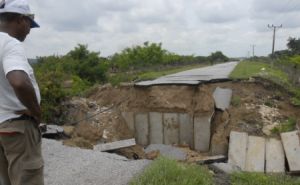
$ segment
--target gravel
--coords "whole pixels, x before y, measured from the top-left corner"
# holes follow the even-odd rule
[[[151,161],[145,160],[133,161],[121,156],[116,155],[103,152],[69,147],[63,145],[58,141],[46,139],[43,139],[43,143],[42,147],[45,164],[45,184],[48,185],[126,185],[132,178],[143,170]]]

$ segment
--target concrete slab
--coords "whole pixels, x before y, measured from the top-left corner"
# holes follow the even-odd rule
[[[232,96],[232,90],[230,89],[225,89],[218,87],[217,87],[214,92],[213,95],[215,102],[216,108],[223,110],[223,111],[227,109],[230,105],[231,100]]]
[[[148,145],[149,139],[148,141],[149,135],[149,131],[148,114],[146,113],[137,113],[135,116],[135,135],[137,143],[144,146]]]
[[[300,172],[300,148],[299,135],[298,137],[299,131],[292,131],[294,132],[281,133],[281,137],[284,148],[285,153],[287,158],[290,172]]]
[[[139,82],[134,85],[138,86],[149,86],[153,85],[170,84],[179,84],[196,85],[202,83],[202,82],[219,80],[228,79],[228,76],[238,63],[239,62],[226,62],[226,63],[214,65],[214,66],[205,67],[186,71],[169,75],[161,77],[155,80],[151,81],[147,81]]]
[[[162,80],[160,79],[158,80],[159,79],[151,81],[146,81],[138,82],[134,85],[139,86],[145,86],[158,85],[175,84],[179,84],[194,85],[198,85],[199,83],[199,81],[193,81],[195,80],[190,81],[184,80]]]
[[[189,114],[185,113],[181,113],[183,114],[179,114],[179,124],[180,126],[179,131],[180,139],[180,144],[185,145],[187,145],[193,148],[193,123],[192,119]]]
[[[234,165],[238,167],[242,170],[245,170],[246,155],[247,149],[248,138],[248,134],[243,132],[238,132],[232,131],[230,134],[229,150],[228,155],[228,163]]]
[[[94,146],[94,150],[101,151],[101,152],[114,150],[128,147],[136,145],[136,143],[135,139],[129,139],[127,140],[123,140],[109,143],[101,144]]]
[[[150,144],[145,150],[146,153],[150,153],[149,152],[158,150],[162,156],[176,160],[178,160],[182,161],[186,160],[187,154],[187,153],[180,149],[169,145],[159,144]]]
[[[281,141],[273,138],[266,140],[266,172],[269,173],[284,173],[285,171],[285,157],[283,147]]]
[[[178,114],[176,113],[165,113],[163,114],[164,134],[164,144],[179,144],[179,123]]]
[[[162,144],[163,142],[163,126],[162,113],[152,112],[149,113],[149,117],[150,137],[150,144]]]
[[[134,124],[134,113],[132,112],[122,112],[122,116],[126,122],[127,125],[129,129],[133,132],[135,131]]]
[[[47,128],[46,134],[52,134],[63,133],[64,130],[63,127],[56,125],[47,125],[46,124]]]
[[[246,159],[246,163],[245,170],[249,172],[264,172],[265,166],[265,138],[261,137],[251,136],[248,137],[248,142]]]
[[[209,114],[207,115],[196,115],[194,118],[194,147],[196,151],[203,152],[208,152],[209,150],[211,134],[211,121],[213,114]]]

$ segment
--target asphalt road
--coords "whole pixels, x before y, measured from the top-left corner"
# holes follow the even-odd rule
[[[207,67],[199,68],[181,72],[161,77],[157,79],[150,81],[145,81],[139,82],[134,85],[139,86],[148,86],[155,85],[170,84],[174,84],[174,85],[178,84],[197,85],[204,82],[229,79],[228,78],[230,74],[234,69],[238,63],[239,62],[226,62],[228,63],[224,63],[211,66]]]

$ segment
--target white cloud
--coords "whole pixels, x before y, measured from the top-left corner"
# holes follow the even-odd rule
[[[300,22],[295,17],[299,17],[300,3],[296,0],[283,1],[279,0],[158,0],[84,0],[62,0],[58,1],[52,0],[30,0],[32,11],[36,13],[37,21],[41,24],[41,29],[34,29],[25,44],[30,57],[57,54],[64,54],[75,47],[77,43],[88,44],[90,50],[100,51],[103,56],[111,55],[133,45],[141,44],[145,41],[156,42],[162,42],[165,49],[181,54],[209,55],[213,51],[220,50],[230,56],[246,56],[252,43],[257,45],[256,54],[261,55],[268,55],[270,51],[272,32],[267,28],[267,24],[283,24],[284,28],[278,31],[277,43],[276,48],[281,49],[285,48],[287,37],[292,36],[299,37]]]

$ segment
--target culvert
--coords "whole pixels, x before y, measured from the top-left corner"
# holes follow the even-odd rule
[[[229,106],[233,90],[221,88],[216,85],[211,86],[161,86],[146,88],[136,89],[136,99],[144,99],[143,103],[144,107],[140,106],[140,105],[132,111],[123,111],[122,115],[127,124],[128,128],[134,133],[136,141],[139,145],[146,146],[152,144],[181,145],[186,146],[199,152],[209,152],[211,148],[212,128],[212,122],[215,112],[215,108],[224,111]],[[144,98],[140,98],[142,94]]]
[[[180,145],[189,146],[190,148],[200,152],[208,152],[210,148],[211,128],[211,122],[214,112],[203,114],[198,114],[192,115],[188,113],[160,112],[123,112],[122,115],[131,131],[135,133],[136,142],[142,146],[146,146],[152,144]]]

